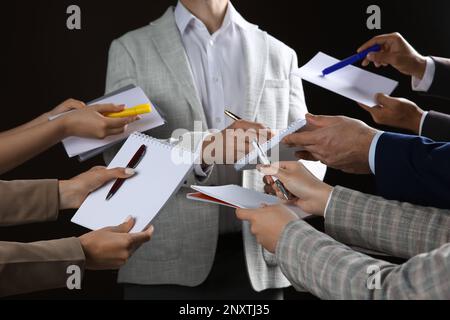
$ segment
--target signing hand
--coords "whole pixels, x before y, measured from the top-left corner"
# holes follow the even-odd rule
[[[80,207],[89,194],[96,190],[108,182],[112,180],[120,178],[125,179],[132,177],[136,172],[132,169],[126,169],[120,168],[109,170],[103,167],[96,167],[68,181],[59,181],[60,207],[61,210],[70,209],[76,209]]]
[[[206,138],[203,144],[203,163],[208,165],[217,164],[225,164],[232,165],[249,153],[252,149],[252,142],[255,138],[262,144],[274,137],[271,131],[261,124],[242,120],[240,120],[235,122],[229,127],[221,132],[212,135]]]
[[[104,105],[97,105],[75,111],[63,116],[59,119],[56,120],[61,122],[65,130],[66,136],[72,136],[103,139],[108,136],[121,134],[125,132],[128,125],[140,119],[140,117],[138,116],[126,118],[115,119],[106,117],[105,114],[120,112],[124,110],[125,106],[118,106],[110,104]]]
[[[299,158],[306,158],[305,160],[318,160],[332,168],[355,174],[370,174],[369,157],[369,152],[372,141],[378,131],[368,126],[361,121],[345,117],[336,117],[307,115],[306,118],[309,123],[318,129],[311,131],[295,133],[286,137],[282,142],[290,146],[303,147],[304,151],[297,153]],[[305,157],[305,150],[309,155]]]
[[[92,270],[116,270],[123,266],[137,249],[144,243],[150,241],[154,229],[151,225],[146,231],[133,234],[129,233],[136,221],[130,217],[126,222],[116,227],[112,227],[106,228],[83,235],[79,239],[86,258],[86,268]]]
[[[269,206],[258,209],[251,210],[243,209],[239,209],[236,211],[237,217],[241,220],[249,221],[251,225],[251,233],[256,236],[257,240],[264,248],[270,252],[275,253],[278,242],[285,228],[290,222],[299,220],[298,216],[292,212],[286,207],[282,205],[276,206]]]
[[[409,130],[417,135],[420,135],[420,126],[424,111],[414,103],[408,100],[400,98],[393,98],[379,93],[376,98],[379,106],[372,108],[360,104],[361,107],[370,113],[372,117],[377,124],[389,126],[396,128]]]
[[[297,199],[292,200],[293,203],[302,209],[306,213],[319,216],[324,216],[324,214],[328,200],[333,188],[315,177],[304,165],[299,162],[283,162],[274,164],[271,166],[258,166],[259,171],[266,175],[265,182],[269,181],[268,176],[274,176],[280,179],[284,185]],[[277,196],[281,199],[284,199],[284,197],[272,182],[271,188],[277,192]]]
[[[426,68],[426,58],[421,55],[398,33],[391,34],[383,35],[375,37],[361,46],[357,51],[360,52],[371,47],[372,46],[378,44],[382,46],[382,50],[379,52],[370,53],[363,62],[363,66],[368,66],[371,62],[377,67],[386,66],[390,65],[405,75],[413,76],[419,79],[423,78]]]

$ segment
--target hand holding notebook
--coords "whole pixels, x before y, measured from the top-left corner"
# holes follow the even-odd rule
[[[132,232],[139,232],[145,229],[161,210],[172,195],[176,193],[183,183],[186,177],[192,170],[195,159],[195,155],[190,152],[160,141],[142,134],[134,133],[128,139],[122,148],[110,164],[109,168],[125,167],[144,144],[147,150],[145,155],[137,168],[137,175],[125,181],[121,187],[110,200],[105,200],[115,182],[109,183],[89,196],[71,221],[89,229],[96,230],[109,226],[120,224],[130,215],[137,220]]]
[[[80,156],[81,159],[88,158],[91,153],[96,154],[100,153],[103,147],[107,147],[115,143],[126,139],[131,133],[137,131],[141,133],[160,126],[164,124],[164,120],[142,90],[138,87],[130,86],[89,103],[89,106],[103,104],[108,104],[125,105],[128,109],[118,114],[104,115],[115,118],[130,115],[141,114],[141,120],[128,125],[126,132],[116,135],[110,136],[104,139],[100,139],[73,137],[69,137],[63,141],[64,146],[70,158],[71,157]],[[58,118],[58,116],[52,118]]]

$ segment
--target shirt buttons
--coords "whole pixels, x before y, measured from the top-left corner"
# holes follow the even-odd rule
[[[214,40],[210,40],[209,43],[210,46],[214,46]]]

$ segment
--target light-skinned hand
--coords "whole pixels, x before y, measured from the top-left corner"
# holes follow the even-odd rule
[[[59,190],[60,208],[61,210],[70,209],[76,209],[80,207],[90,193],[91,193],[110,181],[121,178],[126,179],[132,177],[136,172],[132,169],[118,168],[109,170],[104,167],[96,167],[70,180],[59,182]]]
[[[270,166],[258,166],[258,170],[266,176],[264,182],[266,183],[272,180],[270,177],[274,176],[281,180],[286,188],[295,198],[289,202],[299,207],[306,213],[318,216],[324,216],[327,203],[333,188],[315,177],[302,163],[293,161],[295,162],[284,162],[276,163]],[[284,199],[282,194],[273,183],[269,186],[276,191],[277,196],[282,200]]]
[[[374,121],[378,124],[392,127],[400,129],[405,129],[410,131],[417,135],[420,135],[420,126],[424,111],[413,102],[406,99],[392,97],[382,94],[378,94],[376,98],[378,106],[372,108],[359,104],[363,109],[370,113]]]
[[[116,270],[123,266],[137,249],[143,244],[150,241],[154,230],[153,225],[143,232],[135,233],[129,233],[135,225],[135,220],[130,216],[125,223],[115,227],[110,227],[88,233],[79,238],[82,247],[86,258],[86,268],[90,270]]]
[[[236,212],[237,217],[241,220],[250,222],[251,227],[251,231],[261,245],[267,250],[272,253],[275,253],[279,240],[284,230],[289,223],[299,220],[299,217],[283,205],[279,205],[275,206],[268,206],[258,209],[249,210],[247,209],[238,209]]]
[[[73,110],[78,110],[82,109],[86,107],[86,105],[84,102],[74,99],[68,99],[56,107],[47,114],[47,118],[50,117],[56,116],[63,113]]]
[[[88,138],[92,138],[103,139],[109,136],[123,134],[126,130],[128,125],[140,119],[139,116],[124,118],[109,118],[104,115],[111,113],[122,112],[125,108],[124,104],[119,106],[110,104],[105,104],[103,105],[96,105],[80,109],[63,116],[55,121],[61,121],[62,125],[65,130],[65,135],[69,137],[72,136]]]
[[[381,46],[382,50],[379,52],[374,52],[369,54],[366,59],[363,60],[362,65],[367,67],[371,62],[377,67],[386,66],[390,65],[402,73],[406,75],[415,77],[419,79],[423,78],[426,68],[426,58],[418,53],[403,37],[400,33],[393,33],[392,34],[388,34],[377,36],[373,38],[361,46],[357,51],[360,52],[369,48],[377,44]]]
[[[204,140],[203,147],[203,163],[208,165],[217,164],[225,164],[232,165],[249,153],[252,149],[252,142],[255,138],[262,144],[274,137],[272,131],[267,128],[262,124],[243,120],[240,120],[235,122],[229,127],[218,133],[211,135]]]
[[[297,153],[298,158],[306,160],[315,160],[320,161],[330,167],[335,169],[354,174],[370,174],[369,157],[370,146],[374,138],[378,131],[368,126],[361,121],[347,117],[315,116],[309,114],[306,116],[307,122],[316,128],[312,131],[300,132],[288,136],[281,142],[289,146],[296,147],[301,147],[305,150]]]

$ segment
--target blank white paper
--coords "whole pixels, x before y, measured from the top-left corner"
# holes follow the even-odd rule
[[[323,77],[321,72],[326,68],[331,66],[339,62],[339,60],[323,53],[319,52],[313,59],[304,66],[292,74],[298,76],[307,81],[369,107],[374,107],[377,105],[375,97],[378,93],[383,93],[390,96],[398,85],[398,82],[351,65]]]

